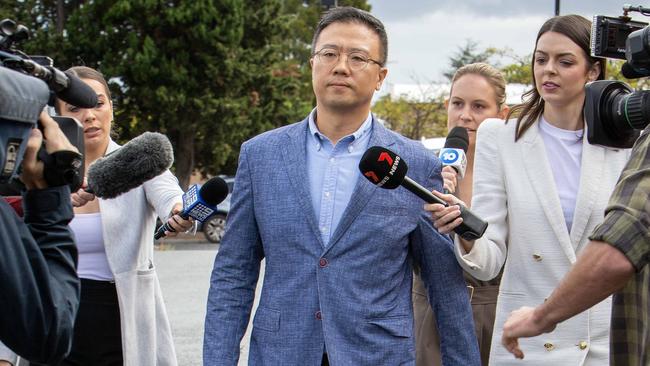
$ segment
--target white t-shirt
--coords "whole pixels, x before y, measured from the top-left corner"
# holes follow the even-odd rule
[[[568,231],[570,232],[572,225],[580,181],[580,173],[584,130],[567,130],[561,129],[550,124],[542,117],[540,117],[539,126],[539,130],[544,142],[548,160],[552,171]]]
[[[112,281],[114,278],[108,262],[105,250],[102,232],[102,226],[101,213],[80,214],[76,214],[69,225],[75,235],[75,240],[78,250],[78,266],[77,273],[80,278],[105,281]]]

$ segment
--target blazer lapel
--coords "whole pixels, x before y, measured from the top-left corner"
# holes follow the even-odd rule
[[[605,161],[605,149],[590,144],[587,139],[587,132],[585,123],[585,131],[583,139],[583,145],[581,163],[580,183],[570,236],[572,242],[577,252],[579,243],[585,232],[592,210],[593,204],[599,191],[599,180],[603,173]]]
[[[281,150],[282,150],[283,166],[292,186],[292,190],[296,197],[296,201],[301,208],[315,237],[316,237],[323,248],[325,247],[319,231],[314,208],[312,207],[311,198],[309,187],[309,179],[307,173],[307,158],[306,149],[308,129],[308,118],[291,127],[287,131],[287,141],[282,144]]]
[[[340,240],[354,220],[358,217],[365,206],[378,188],[377,186],[369,182],[366,178],[359,175],[358,179],[348,204],[342,215],[341,219],[331,238],[327,251],[333,247]],[[373,121],[372,134],[368,144],[368,148],[374,146],[380,146],[387,147],[393,144],[394,142],[388,133],[385,127],[378,122],[373,115]]]
[[[528,129],[522,138],[521,149],[521,159],[529,180],[542,206],[544,212],[555,234],[562,249],[571,262],[575,262],[575,253],[563,216],[561,205],[552,172],[547,157],[542,137],[539,135],[538,124],[536,123]]]

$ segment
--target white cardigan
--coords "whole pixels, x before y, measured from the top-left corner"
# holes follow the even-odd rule
[[[523,361],[515,359],[501,344],[503,324],[511,312],[522,306],[537,306],[547,298],[576,261],[576,256],[588,242],[588,237],[595,226],[603,220],[605,207],[620,173],[629,156],[629,150],[616,150],[590,145],[584,136],[579,189],[571,233],[567,231],[559,198],[543,142],[536,123],[515,143],[515,119],[505,124],[503,120],[491,119],[483,122],[478,130],[475,159],[472,211],[489,223],[485,235],[475,243],[471,251],[467,254],[456,239],[455,250],[458,261],[465,270],[478,279],[487,280],[496,276],[506,262],[498,298],[494,331],[489,364],[498,365],[607,365],[609,358],[609,334],[611,297],[590,309],[558,325],[555,331],[537,337],[520,339],[520,345],[526,356]]]
[[[113,199],[99,199],[100,210],[102,218],[102,230],[106,253],[111,270],[114,275],[120,310],[124,366],[177,366],[177,361],[170,326],[153,261],[153,239],[156,217],[163,219],[168,218],[174,205],[182,202],[182,191],[175,176],[169,170],[136,188]],[[0,342],[0,359],[16,363],[17,359],[16,355]],[[106,153],[116,150],[121,146],[111,140]],[[29,365],[22,358],[17,365]]]
[[[103,235],[107,258],[115,280],[120,309],[123,353],[125,366],[157,366],[177,365],[177,361],[169,323],[153,260],[153,239],[156,216],[164,220],[169,216],[174,205],[182,202],[182,191],[176,178],[168,170],[161,175],[152,179],[141,186],[113,199],[99,199],[99,203],[103,226]],[[112,152],[120,147],[111,140],[107,153]]]

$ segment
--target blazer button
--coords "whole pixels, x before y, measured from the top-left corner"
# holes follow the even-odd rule
[[[328,262],[326,258],[320,258],[319,262],[319,266],[322,268],[325,268],[328,264]]]
[[[322,318],[322,316],[321,311],[317,311],[315,314],[315,318],[318,320],[321,320]]]
[[[578,346],[580,350],[584,350],[588,347],[588,343],[585,341],[580,341],[578,345],[576,346]]]
[[[533,259],[538,262],[541,262],[542,260],[542,256],[539,254],[536,253],[532,255]]]
[[[544,346],[547,352],[548,351],[552,351],[554,349],[554,345],[551,343],[545,343]]]

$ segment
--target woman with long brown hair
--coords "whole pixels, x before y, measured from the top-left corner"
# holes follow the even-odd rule
[[[567,15],[552,18],[545,22],[538,33],[532,61],[534,89],[525,95],[527,101],[513,109],[509,117],[517,115],[506,123],[500,120],[486,120],[478,130],[475,162],[472,211],[490,224],[483,237],[474,241],[455,238],[455,252],[462,267],[477,279],[488,280],[503,272],[497,305],[497,312],[489,362],[496,365],[521,364],[500,345],[503,324],[510,312],[523,306],[543,302],[566,274],[588,241],[589,234],[601,220],[607,200],[628,157],[629,152],[592,145],[587,141],[583,109],[586,83],[603,78],[605,69],[604,60],[589,57],[590,22],[581,16]],[[528,350],[524,364],[599,365],[607,364],[609,357],[609,328],[611,298],[557,326],[553,332],[519,341]],[[441,232],[451,232],[462,220],[457,206],[434,205],[427,205],[435,225]],[[449,203],[460,203],[456,197],[439,194]]]

